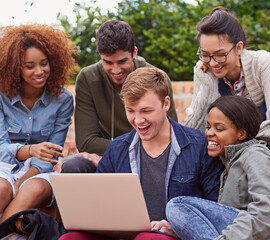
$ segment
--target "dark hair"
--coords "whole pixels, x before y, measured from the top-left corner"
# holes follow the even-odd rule
[[[227,9],[223,7],[217,7],[213,9],[209,15],[205,17],[198,23],[196,27],[198,33],[197,35],[197,39],[200,46],[200,38],[202,34],[210,35],[211,34],[223,35],[227,37],[229,42],[236,44],[240,41],[242,41],[245,47],[246,43],[246,38],[245,34],[241,25],[235,16]]]
[[[27,25],[1,27],[0,31],[0,91],[7,95],[13,97],[20,91],[22,79],[21,78],[21,72],[23,65],[23,60],[26,50],[31,47],[35,47],[42,51],[48,58],[50,66],[50,75],[46,83],[46,89],[55,96],[59,96],[65,85],[69,80],[71,76],[75,71],[75,61],[73,57],[77,52],[73,43],[64,32],[51,26],[43,24],[25,24]]]
[[[131,56],[133,53],[135,48],[134,35],[132,30],[129,24],[123,21],[111,20],[107,21],[101,25],[97,32],[97,46],[96,51],[101,54],[105,54],[110,55],[114,54],[117,50],[127,51],[131,53]]]
[[[261,122],[261,116],[256,106],[253,101],[243,97],[237,96],[222,96],[210,105],[208,112],[209,113],[212,108],[216,107],[233,122],[237,129],[244,129],[247,133],[247,137],[242,141],[247,141],[252,139],[256,137],[256,136],[259,131]]]

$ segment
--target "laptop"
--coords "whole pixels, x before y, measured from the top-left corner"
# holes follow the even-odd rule
[[[137,174],[129,173],[112,173],[76,174],[69,173],[63,174],[50,174],[52,186],[64,227],[69,230],[73,230],[88,231],[108,236],[122,238],[130,238],[143,231],[151,231],[150,219],[148,213],[143,194],[139,178]]]

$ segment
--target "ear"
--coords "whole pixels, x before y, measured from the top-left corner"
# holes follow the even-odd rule
[[[238,140],[242,142],[247,136],[248,135],[246,131],[242,129],[240,129],[238,133]]]
[[[166,96],[164,100],[164,104],[163,105],[166,111],[168,111],[170,107],[170,97],[168,96]]]
[[[135,46],[134,48],[133,55],[132,56],[134,60],[137,55],[138,49],[138,48]]]
[[[242,52],[244,47],[244,43],[241,41],[239,41],[236,45],[236,47],[235,47],[237,55],[240,55]]]

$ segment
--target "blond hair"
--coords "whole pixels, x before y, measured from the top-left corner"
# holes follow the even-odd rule
[[[142,67],[144,68],[139,68],[129,74],[122,87],[121,94],[121,98],[124,104],[133,104],[137,102],[147,91],[152,91],[156,93],[163,104],[165,98],[169,93],[169,89],[168,82],[166,74],[162,71],[156,68]]]

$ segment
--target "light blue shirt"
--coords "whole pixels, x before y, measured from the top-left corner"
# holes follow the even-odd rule
[[[18,94],[13,98],[7,97],[2,93],[0,91],[0,167],[8,164],[13,165],[12,173],[16,173],[23,167],[24,161],[19,161],[16,157],[17,151],[23,146],[29,144],[35,144],[43,142],[51,142],[63,146],[69,126],[71,123],[71,117],[73,113],[73,96],[69,90],[65,89],[61,95],[56,98],[45,89],[40,99],[35,104],[31,111],[24,105],[20,95]],[[43,161],[35,157],[32,157],[30,166],[36,167],[40,173],[50,172],[53,171],[53,164],[49,162]]]

